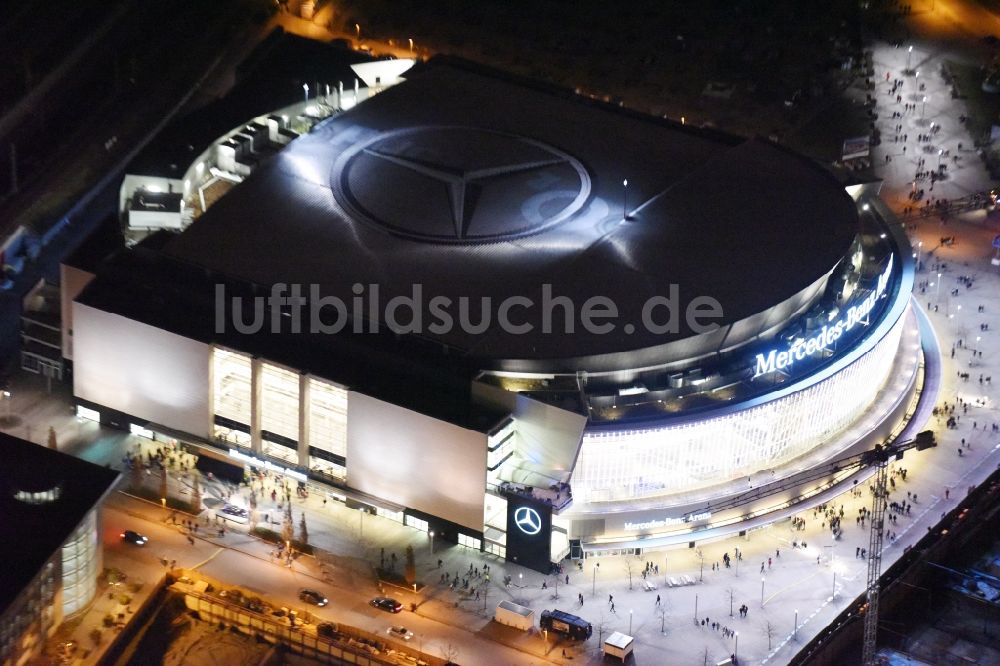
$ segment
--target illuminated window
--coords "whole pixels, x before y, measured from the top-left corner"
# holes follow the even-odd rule
[[[281,367],[270,363],[264,363],[261,369],[262,392],[261,397],[261,430],[296,442],[299,437],[299,373]]]
[[[429,523],[425,520],[420,519],[410,515],[405,516],[405,523],[406,525],[417,529],[424,532],[429,532]]]
[[[309,380],[309,446],[346,458],[347,424],[347,410],[348,394],[345,389],[312,376]]]
[[[252,361],[248,355],[217,348],[213,350],[213,372],[214,380],[213,395],[215,415],[234,422],[246,425],[251,423],[252,389],[251,391]]]
[[[481,540],[477,538],[460,533],[459,533],[458,537],[458,541],[459,545],[465,546],[477,550],[481,550]]]
[[[96,422],[100,422],[100,415],[98,411],[79,405],[78,404],[76,411],[78,417]]]

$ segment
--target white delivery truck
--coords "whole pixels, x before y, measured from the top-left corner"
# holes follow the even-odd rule
[[[603,650],[603,655],[609,655],[620,658],[624,662],[633,650],[634,638],[619,632],[614,632],[604,641]]]
[[[498,604],[495,615],[495,620],[502,624],[520,629],[524,631],[530,631],[534,626],[534,612],[531,608],[524,607],[509,601],[503,600]]]

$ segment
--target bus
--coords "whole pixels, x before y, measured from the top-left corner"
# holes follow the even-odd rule
[[[565,635],[575,640],[587,640],[592,634],[592,625],[588,622],[577,616],[558,610],[544,610],[540,617],[540,627],[544,630],[548,630]]]

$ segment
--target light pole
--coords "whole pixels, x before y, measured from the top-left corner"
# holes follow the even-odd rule
[[[627,221],[628,217],[627,210],[628,210],[627,201],[627,194],[628,180],[624,178],[623,183],[623,219]]]
[[[922,105],[921,120],[924,120],[925,116],[926,104],[926,96],[922,96]]]
[[[921,261],[922,251],[922,241],[919,241],[917,245],[918,245],[917,258],[917,270],[919,271]]]
[[[360,39],[361,31],[360,25],[357,23],[355,23],[356,36]]]
[[[592,568],[593,575],[592,578],[592,596],[596,596],[596,573],[598,565],[596,562]]]
[[[943,154],[943,149],[939,149],[938,154],[938,171],[940,171],[941,166],[941,162]]]
[[[430,542],[430,552],[433,557],[434,554],[434,538],[435,534],[434,530],[429,532]]]
[[[738,641],[739,631],[735,632],[735,638],[734,655],[737,659],[735,660],[737,664],[738,662]]]
[[[632,633],[632,626],[633,610],[630,609],[629,614],[629,635],[633,634]]]
[[[696,624],[698,620],[698,594],[696,594],[695,597],[695,610],[694,617]]]
[[[765,583],[765,578],[761,576],[761,606],[763,607],[764,603]]]
[[[411,53],[414,52],[414,40],[411,38],[408,39],[409,45],[409,49]]]
[[[835,567],[833,570],[833,587],[832,592],[831,599],[835,599],[836,591],[836,576],[837,572]]]
[[[308,106],[309,92],[309,88],[308,84],[304,83],[302,86],[304,93],[304,104]]]
[[[940,287],[942,274],[939,272],[937,275],[936,297],[937,300],[939,300],[940,292]]]
[[[798,620],[797,622],[798,615],[798,611],[796,608],[795,613],[795,620],[793,628],[793,639],[797,639],[797,632]]]
[[[913,46],[912,45],[908,47],[907,56],[907,61],[906,70],[910,72],[911,64],[911,55],[913,50]]]

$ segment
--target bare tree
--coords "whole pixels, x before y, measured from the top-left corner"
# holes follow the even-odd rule
[[[599,618],[596,624],[599,636],[598,643],[599,649],[603,644],[603,634],[608,628],[608,622],[602,609],[600,612]]]
[[[656,612],[657,616],[661,619],[661,634],[665,634],[665,619],[668,613],[666,608],[663,604],[657,608]]]
[[[301,543],[305,545],[308,544],[309,539],[309,535],[307,527],[305,514],[303,510],[300,517],[299,530],[299,539]]]
[[[770,652],[772,648],[772,640],[776,634],[776,629],[772,623],[768,619],[764,624],[764,631],[767,637],[768,641],[768,651]]]
[[[448,642],[440,647],[440,652],[445,660],[449,662],[455,662],[457,659],[460,651],[458,647],[452,643]]]
[[[629,585],[630,592],[633,588],[632,581],[633,573],[635,569],[636,565],[635,561],[631,557],[626,557],[623,561],[623,567],[628,575]]]
[[[200,483],[200,476],[197,471],[193,471],[192,475],[191,508],[196,514],[201,512],[202,508],[202,499]]]
[[[165,465],[161,466],[160,487],[160,496],[165,502],[168,492],[168,474],[167,469]]]

